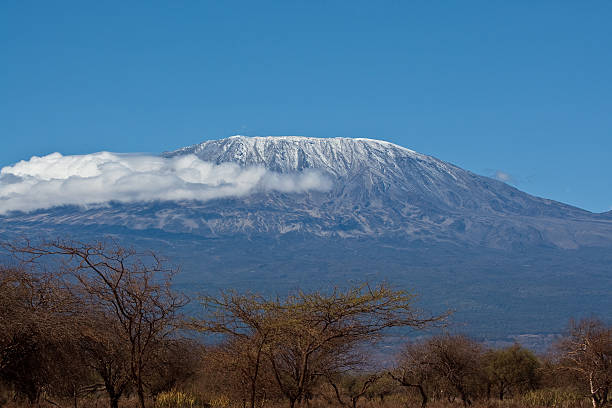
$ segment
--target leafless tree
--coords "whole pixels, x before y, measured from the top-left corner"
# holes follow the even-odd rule
[[[132,384],[132,377],[130,361],[130,345],[122,326],[111,316],[104,316],[101,311],[94,313],[89,312],[86,321],[81,327],[78,334],[79,349],[82,354],[87,365],[96,372],[102,381],[101,385],[108,395],[110,408],[118,408],[120,399]]]
[[[171,338],[158,343],[154,357],[146,375],[148,384],[149,391],[154,397],[163,392],[179,389],[196,376],[202,367],[204,350],[202,345],[198,342],[192,339],[186,338]]]
[[[255,408],[261,380],[261,374],[265,367],[267,354],[280,328],[280,320],[278,304],[261,296],[250,294],[242,294],[232,291],[223,292],[218,296],[202,296],[201,301],[207,313],[207,318],[192,325],[198,330],[226,335],[228,339],[216,352],[217,357],[225,361],[227,366],[232,368],[246,386],[250,407]]]
[[[569,329],[567,335],[556,344],[556,349],[560,357],[560,365],[561,369],[572,371],[579,376],[588,389],[588,393],[594,408],[604,407],[609,402],[609,394],[612,383],[612,327],[608,326],[599,320],[591,318],[578,321],[570,321]]]
[[[478,395],[481,387],[486,382],[482,368],[482,358],[483,350],[481,345],[468,337],[461,335],[444,334],[433,337],[427,340],[428,356],[428,361],[438,386],[450,397],[458,395],[464,406],[471,405],[474,397]]]
[[[56,266],[64,275],[74,279],[77,293],[93,309],[107,317],[112,317],[126,342],[126,352],[130,367],[130,375],[138,396],[140,407],[145,408],[145,374],[152,361],[157,343],[169,337],[175,328],[174,324],[180,309],[186,302],[185,298],[171,289],[171,282],[175,271],[165,267],[162,261],[153,252],[142,254],[114,243],[99,242],[92,244],[57,240],[36,245],[27,242],[21,246],[9,244],[5,246],[20,260],[29,265],[35,264],[43,258],[51,258],[61,260]]]
[[[393,369],[388,372],[389,376],[399,384],[404,387],[410,388],[418,390],[421,400],[421,407],[425,408],[429,402],[428,389],[435,377],[432,362],[432,358],[430,355],[431,350],[427,342],[422,341],[420,342],[410,342],[405,345],[398,357],[398,361]]]
[[[371,389],[382,376],[379,374],[345,374],[329,374],[325,375],[327,381],[334,391],[334,394],[338,402],[342,407],[351,408],[356,408],[359,400],[368,394]]]
[[[69,351],[66,345],[71,338],[71,328],[74,323],[74,298],[58,282],[52,274],[44,273],[35,274],[23,268],[9,268],[0,266],[0,378],[12,384],[19,393],[25,395],[31,403],[37,402],[45,388],[55,380],[59,361],[77,361],[64,358]]]

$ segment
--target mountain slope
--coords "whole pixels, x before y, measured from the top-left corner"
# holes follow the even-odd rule
[[[347,197],[364,201],[368,199],[409,200],[406,205],[416,206],[422,203],[447,211],[469,210],[484,213],[509,213],[525,215],[579,216],[588,212],[565,205],[527,195],[501,182],[474,174],[442,161],[387,142],[369,139],[285,137],[251,137],[235,136],[225,139],[210,141],[164,154],[167,158],[187,154],[194,154],[203,160],[216,163],[233,162],[245,166],[258,165],[281,173],[298,172],[307,169],[317,169],[333,177],[337,181],[334,191],[329,195],[335,199]]]
[[[260,166],[283,173],[299,172],[308,169],[316,169],[334,179],[332,191],[322,194],[254,196],[240,202],[244,209],[232,211],[236,204],[214,203],[205,207],[224,208],[219,214],[221,219],[241,219],[239,224],[205,221],[206,226],[218,233],[302,231],[319,235],[361,236],[392,235],[428,241],[448,241],[502,248],[509,246],[540,245],[568,248],[612,243],[612,226],[595,218],[589,212],[557,202],[531,196],[499,181],[474,174],[442,161],[387,142],[367,139],[334,138],[326,139],[295,137],[249,137],[236,136],[225,139],[210,141],[164,154],[168,158],[192,153],[203,160],[218,163],[231,162],[246,166]]]
[[[423,307],[431,311],[458,310],[454,320],[468,325],[459,328],[473,333],[500,336],[519,333],[545,333],[559,331],[570,317],[609,312],[612,302],[608,292],[612,284],[612,213],[596,214],[550,200],[531,196],[496,180],[471,173],[453,165],[386,142],[363,139],[280,137],[249,138],[236,136],[163,153],[164,158],[193,154],[210,163],[237,163],[247,168],[260,166],[287,175],[313,170],[331,181],[331,190],[290,193],[257,190],[246,196],[204,201],[160,201],[117,203],[88,208],[69,206],[0,216],[0,239],[70,237],[86,241],[110,237],[124,244],[156,250],[183,266],[178,282],[186,288],[212,290],[223,286],[278,294],[297,287],[319,289],[349,281],[385,281],[420,293]]]
[[[211,141],[163,154],[166,158],[192,154],[205,161],[217,164],[231,162],[247,167],[260,166],[278,173],[295,174],[307,170],[315,170],[331,180],[332,187],[330,191],[301,193],[257,192],[242,198],[228,198],[202,202],[157,202],[118,204],[88,209],[65,207],[12,216],[12,220],[22,222],[41,222],[76,225],[114,225],[137,229],[153,228],[176,233],[189,233],[207,237],[268,235],[275,236],[292,233],[329,237],[391,237],[428,244],[439,242],[494,248],[537,246],[576,248],[583,246],[606,246],[612,243],[612,224],[609,220],[561,203],[531,196],[499,181],[477,175],[445,162],[387,142],[365,139],[334,138],[324,139],[297,137],[234,137]]]

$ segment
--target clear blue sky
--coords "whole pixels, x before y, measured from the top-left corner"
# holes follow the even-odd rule
[[[51,153],[76,154],[107,150],[118,152],[158,152],[235,134],[369,137],[388,140],[488,176],[502,171],[511,177],[510,183],[525,191],[601,213],[612,208],[612,1],[316,1],[95,1],[3,1],[0,5],[0,167],[31,156]]]

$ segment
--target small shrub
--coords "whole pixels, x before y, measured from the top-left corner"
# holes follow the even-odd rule
[[[535,407],[565,408],[571,406],[575,406],[579,402],[584,399],[584,397],[574,392],[565,389],[555,388],[547,388],[529,392],[522,397],[522,401],[526,406]]]
[[[156,408],[196,408],[196,398],[190,394],[180,391],[173,390],[166,392],[160,393],[157,397],[155,404]]]
[[[225,395],[221,395],[216,397],[209,402],[210,406],[214,408],[227,408],[231,406],[231,402],[230,398]]]

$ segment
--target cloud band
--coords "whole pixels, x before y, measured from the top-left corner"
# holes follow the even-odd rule
[[[175,201],[186,200],[206,201],[218,198],[247,196],[256,192],[275,191],[286,193],[301,193],[311,191],[328,191],[332,186],[331,180],[316,170],[308,170],[293,174],[283,174],[270,171],[262,167],[242,167],[233,163],[214,164],[200,160],[194,154],[173,158],[164,158],[156,156],[121,154],[100,152],[86,155],[65,156],[55,153],[41,157],[36,157],[0,169],[0,215],[12,211],[30,211],[64,205],[86,206],[114,201],[119,202]]]

